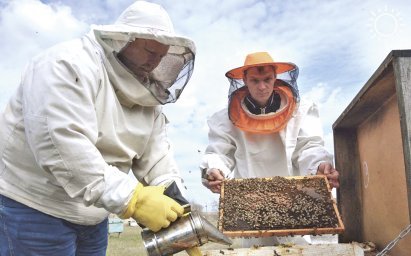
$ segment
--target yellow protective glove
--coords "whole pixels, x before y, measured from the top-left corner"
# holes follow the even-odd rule
[[[174,221],[184,213],[183,207],[171,198],[163,194],[165,189],[163,186],[148,186],[144,187],[140,182],[134,192],[133,196],[124,212],[120,216],[120,218],[126,219],[131,217],[154,232],[158,231],[162,228],[166,228]]]
[[[194,246],[196,247],[192,247],[188,249],[186,249],[187,254],[190,256],[202,256],[201,250],[200,250],[198,246]]]

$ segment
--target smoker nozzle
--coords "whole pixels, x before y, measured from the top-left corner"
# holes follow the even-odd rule
[[[232,241],[226,236],[222,233],[213,225],[206,219],[201,216],[202,215],[197,215],[200,220],[201,220],[202,224],[202,229],[204,233],[204,235],[200,237],[206,236],[208,241],[226,245],[231,245],[232,243]]]

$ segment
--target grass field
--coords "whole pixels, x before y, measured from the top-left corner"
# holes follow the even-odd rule
[[[109,236],[107,254],[109,256],[128,256],[147,255],[141,238],[140,232],[141,234],[141,228],[137,226],[130,226],[124,223],[124,231],[120,235],[116,234],[110,234]]]

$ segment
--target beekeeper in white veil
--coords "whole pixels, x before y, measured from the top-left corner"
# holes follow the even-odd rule
[[[194,67],[195,45],[190,39],[176,35],[167,12],[159,5],[138,0],[126,9],[113,25],[93,26],[90,32],[81,38],[57,45],[34,57],[27,65],[16,93],[10,100],[0,119],[0,255],[105,255],[107,244],[107,218],[110,212],[125,218],[131,217],[155,232],[164,228],[183,214],[183,208],[175,201],[164,195],[164,184],[174,180],[181,187],[182,179],[175,163],[165,131],[167,120],[162,111],[161,105],[176,101],[189,80]],[[131,169],[139,182],[127,175]]]
[[[318,174],[327,176],[332,187],[339,187],[339,172],[332,166],[333,161],[332,156],[324,147],[322,128],[317,105],[306,99],[300,100],[297,82],[298,68],[295,64],[288,62],[275,62],[268,52],[255,52],[247,55],[243,66],[229,70],[226,75],[230,83],[228,107],[216,112],[208,119],[209,131],[209,143],[206,149],[200,165],[202,172],[202,184],[215,193],[220,193],[221,184],[224,179],[237,178],[261,178],[277,176],[292,176]],[[243,246],[260,245],[273,245],[279,242],[296,242],[305,243],[304,239],[276,239],[271,236],[257,239],[247,239],[243,240]]]

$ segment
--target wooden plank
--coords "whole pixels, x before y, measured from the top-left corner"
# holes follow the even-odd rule
[[[362,225],[362,206],[361,177],[356,130],[350,129],[335,129],[334,132],[335,161],[336,169],[339,171],[340,187],[337,191],[337,195],[339,210],[345,225],[345,230],[343,234],[339,236],[339,242],[362,241],[363,234]]]
[[[203,251],[202,254],[206,256],[225,256],[229,255],[244,256],[279,256],[277,255],[286,256],[353,256],[363,256],[364,252],[358,245],[354,244],[317,244],[315,245],[298,245],[263,247],[240,248],[236,249],[229,249],[211,250]]]
[[[332,199],[334,210],[338,220],[338,227],[320,228],[289,229],[267,230],[249,230],[227,231],[223,229],[223,218],[224,214],[222,202],[223,202],[225,190],[224,189],[224,182],[222,185],[220,196],[220,203],[219,216],[218,227],[220,231],[229,237],[257,237],[280,236],[307,235],[337,234],[342,234],[344,231],[344,225],[338,209],[336,201]],[[332,197],[331,188],[327,179],[325,176],[315,175],[311,176],[294,176],[284,177],[282,178],[299,180],[306,179],[323,179],[326,185],[329,192],[329,196]],[[265,180],[272,180],[272,178],[265,178]],[[240,181],[243,179],[238,179],[236,180]]]
[[[404,157],[398,109],[397,95],[393,95],[384,102],[382,102],[381,107],[366,120],[362,123],[358,129],[358,144],[360,156],[360,160],[362,164],[361,173],[362,179],[363,237],[363,241],[371,241],[375,243],[380,250],[384,247],[399,234],[399,232],[409,224],[408,199],[405,174]],[[394,255],[406,255],[405,253],[411,251],[411,243],[407,243],[410,245],[396,248],[392,251]]]
[[[404,160],[405,164],[408,199],[409,214],[410,222],[411,224],[411,112],[410,114],[411,106],[411,58],[396,58],[393,63],[395,76],[395,85],[398,97],[398,104],[400,116],[400,121],[402,137],[403,141],[402,140],[404,155]]]

